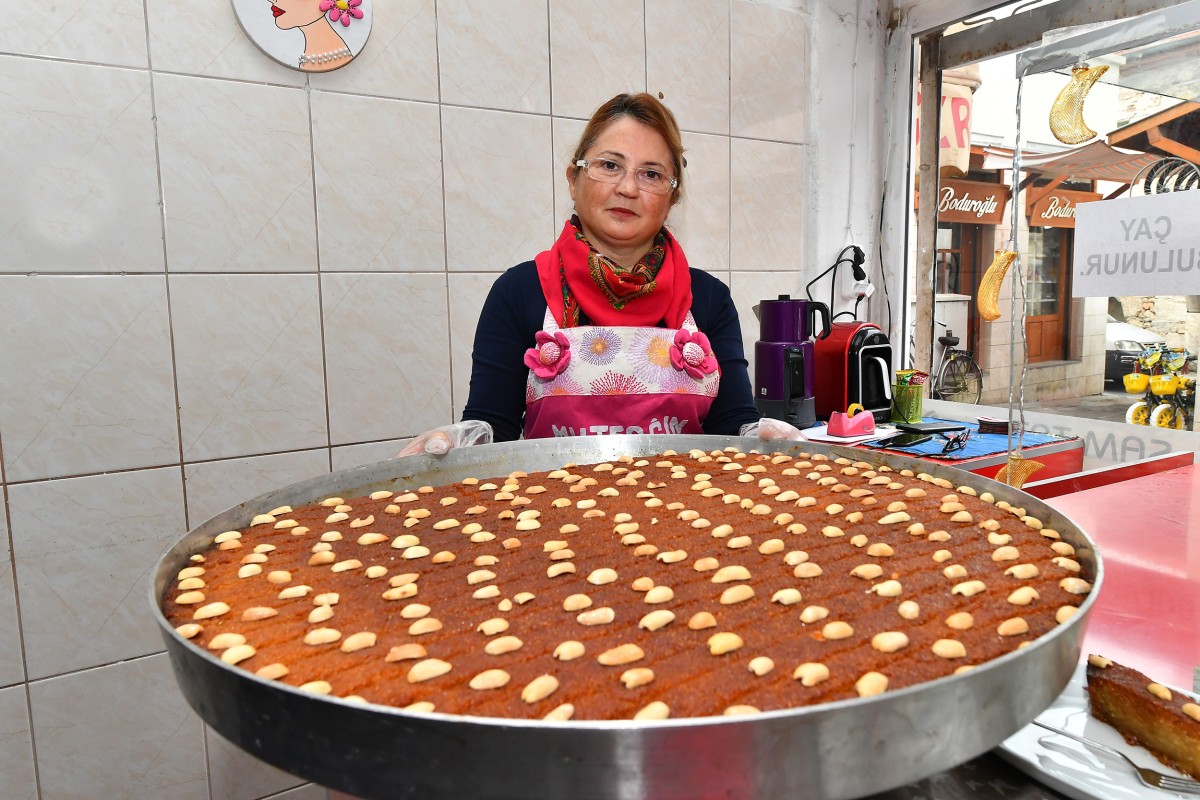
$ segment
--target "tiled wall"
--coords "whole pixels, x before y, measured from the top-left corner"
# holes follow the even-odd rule
[[[372,37],[356,62],[332,74],[306,76],[269,61],[242,33],[228,0],[59,0],[30,7],[0,37],[0,435],[0,795],[9,798],[238,798],[323,796],[323,791],[244,756],[201,724],[177,692],[147,605],[147,580],[158,556],[188,529],[241,500],[306,477],[394,455],[401,439],[455,418],[466,398],[474,324],[486,289],[499,272],[549,246],[570,206],[563,174],[568,153],[593,107],[620,90],[661,91],[686,130],[688,196],[670,220],[693,262],[731,283],[749,343],[758,333],[749,305],[780,292],[798,293],[855,231],[875,231],[879,178],[868,164],[884,139],[875,113],[883,56],[878,9],[858,19],[854,0],[375,0]]]

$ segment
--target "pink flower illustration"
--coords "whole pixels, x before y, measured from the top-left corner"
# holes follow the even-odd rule
[[[593,395],[626,395],[643,394],[647,392],[647,387],[631,375],[609,372],[590,384],[590,390]]]
[[[535,335],[536,345],[525,352],[524,363],[541,379],[551,379],[563,372],[566,368],[570,360],[570,343],[564,334],[556,332],[552,335],[544,331],[538,331]]]
[[[699,379],[715,371],[718,366],[717,361],[713,355],[709,341],[703,333],[697,332],[693,333],[681,328],[676,334],[670,350],[671,364],[678,370],[685,371],[694,379]]]
[[[327,12],[329,20],[333,22],[340,22],[344,27],[348,27],[352,19],[362,19],[365,14],[357,7],[361,5],[362,0],[320,0],[319,9],[323,12]]]

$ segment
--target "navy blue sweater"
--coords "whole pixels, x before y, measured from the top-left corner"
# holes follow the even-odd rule
[[[495,281],[482,308],[474,340],[469,398],[463,413],[463,420],[484,420],[493,426],[496,441],[512,441],[522,436],[525,407],[525,391],[528,369],[523,360],[526,349],[535,346],[535,333],[542,329],[547,306],[533,260],[510,268]],[[743,346],[739,321],[728,287],[718,279],[696,268],[690,269],[693,299],[691,310],[699,330],[707,336],[720,365],[721,375],[718,394],[701,426],[707,434],[737,435],[742,425],[758,421],[760,415],[754,403]]]

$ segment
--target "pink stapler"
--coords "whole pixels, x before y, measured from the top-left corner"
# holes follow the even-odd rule
[[[839,412],[832,413],[828,425],[828,435],[849,438],[870,435],[875,432],[875,422],[874,415],[866,411],[861,404],[856,403],[849,406],[845,413]]]

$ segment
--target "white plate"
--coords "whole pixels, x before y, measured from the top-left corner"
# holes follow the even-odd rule
[[[819,423],[812,427],[802,430],[802,434],[806,440],[824,443],[850,445],[882,438],[900,432],[895,427],[889,424],[877,424],[874,432],[866,435],[846,437],[835,436],[828,433],[828,423]]]
[[[1031,724],[1006,739],[997,749],[998,754],[1019,769],[1052,788],[1076,800],[1165,800],[1187,797],[1177,793],[1148,787],[1141,783],[1130,766],[1118,757],[1090,748],[1076,741]],[[1086,661],[1081,663],[1064,691],[1036,720],[1084,737],[1124,753],[1139,765],[1173,776],[1188,777],[1164,765],[1145,749],[1128,745],[1114,728],[1090,716],[1086,688]]]

